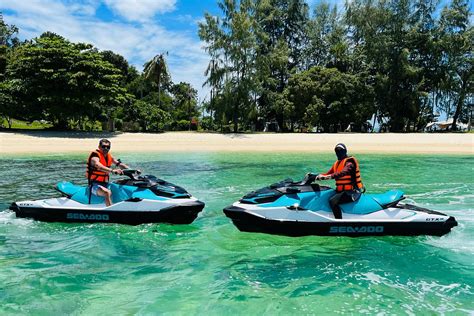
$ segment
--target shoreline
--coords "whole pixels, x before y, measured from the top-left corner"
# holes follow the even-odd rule
[[[229,134],[190,132],[169,132],[153,134],[149,133],[117,133],[36,131],[6,132],[1,131],[0,136],[0,154],[48,154],[81,153],[95,149],[100,138],[108,138],[112,143],[112,152],[263,152],[332,152],[334,147],[338,143],[346,143],[350,153],[412,154],[429,154],[470,155],[474,154],[474,133],[448,133],[444,134],[418,133],[397,134],[391,133],[364,134],[360,133],[320,134],[271,133],[241,134]]]

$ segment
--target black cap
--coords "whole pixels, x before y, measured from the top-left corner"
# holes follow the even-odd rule
[[[338,143],[335,147],[335,151],[339,150],[340,149],[347,151],[347,147],[342,143]]]
[[[340,143],[335,146],[335,152],[338,159],[339,160],[341,160],[347,157],[347,149],[345,145],[341,143]]]

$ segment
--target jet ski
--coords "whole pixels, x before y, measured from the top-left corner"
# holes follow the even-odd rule
[[[128,224],[133,225],[164,222],[174,224],[191,224],[206,205],[189,194],[185,189],[151,175],[142,176],[138,170],[126,169],[123,174],[129,178],[122,178],[109,184],[108,188],[112,191],[112,205],[107,208],[103,197],[91,195],[89,186],[80,186],[67,182],[59,182],[55,188],[64,196],[62,197],[31,201],[23,201],[12,203],[10,209],[15,212],[17,217],[30,218],[37,220],[51,222],[98,222]]]
[[[246,195],[238,201],[224,209],[225,215],[230,218],[235,226],[241,231],[293,236],[305,236],[309,235],[332,236],[407,235],[432,235],[441,236],[450,232],[453,227],[458,225],[455,218],[442,213],[400,202],[405,199],[403,191],[393,190],[380,194],[367,194],[363,193],[357,201],[339,205],[342,210],[342,219],[335,219],[328,200],[337,192],[333,189],[313,182],[316,177],[314,174],[298,182],[288,179],[282,181],[252,192]]]

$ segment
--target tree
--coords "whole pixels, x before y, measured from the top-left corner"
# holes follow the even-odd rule
[[[13,48],[20,44],[16,35],[18,32],[18,28],[13,25],[7,25],[4,21],[2,13],[0,11],[0,117],[6,120],[9,128],[12,126],[12,118],[18,110],[18,105],[13,95],[14,90],[13,83],[7,80],[6,75],[6,70]]]
[[[284,122],[287,117],[280,101],[279,95],[284,91],[291,73],[303,68],[305,63],[303,54],[304,46],[307,40],[306,27],[308,20],[308,6],[304,1],[296,0],[258,0],[256,4],[255,18],[257,25],[256,33],[257,37],[256,65],[258,90],[259,94],[257,98],[260,115],[272,118],[276,117],[280,126],[286,129]]]
[[[7,66],[7,74],[17,92],[16,96],[26,106],[22,117],[29,120],[36,119],[47,119],[53,122],[56,127],[66,128],[68,119],[80,119],[87,117],[93,120],[103,114],[110,117],[114,107],[124,104],[127,98],[125,89],[120,86],[121,76],[119,71],[111,64],[103,59],[101,54],[90,44],[75,44],[56,34],[47,32],[30,42],[20,46],[13,52],[12,62]]]
[[[191,129],[192,118],[199,116],[199,110],[197,106],[197,90],[191,87],[189,83],[181,82],[172,86],[171,90],[174,97],[173,100],[173,118],[175,122],[182,120],[186,120],[189,121],[189,129]]]
[[[244,0],[240,1],[232,0],[224,0],[217,3],[223,14],[222,19],[206,15],[206,19],[204,23],[200,23],[199,28],[200,28],[199,35],[207,44],[206,49],[214,59],[210,61],[214,63],[210,69],[214,68],[216,61],[222,59],[224,64],[224,83],[221,90],[229,96],[232,95],[232,112],[233,128],[234,132],[238,131],[239,118],[242,117],[244,109],[249,108],[253,100],[252,96],[256,90],[255,71],[255,58],[256,38],[255,31],[256,25],[253,16],[255,5],[252,0]],[[217,76],[211,80],[214,87],[219,81],[217,70],[212,73]],[[217,100],[226,101],[231,99],[225,96]],[[229,108],[227,104],[222,104],[222,107]]]
[[[374,110],[373,103],[373,91],[371,87],[365,84],[364,80],[355,75],[340,72],[335,68],[314,67],[307,71],[304,71],[291,77],[284,94],[285,98],[283,105],[291,109],[292,119],[301,126],[322,126],[326,132],[335,131],[343,129],[352,124],[356,130],[360,130],[365,123],[371,116]]]
[[[375,97],[378,113],[382,116],[388,116],[390,120],[390,129],[395,132],[409,129],[413,122],[417,120],[421,104],[421,100],[424,96],[423,86],[420,81],[422,74],[422,68],[417,66],[413,61],[412,45],[409,31],[412,26],[411,0],[385,1],[355,0],[348,5],[346,18],[350,26],[349,31],[352,38],[353,51],[360,52],[359,57],[370,75],[374,78]]]
[[[130,66],[127,61],[124,57],[109,50],[106,50],[99,53],[101,54],[103,59],[111,64],[117,69],[119,70],[122,77],[122,81],[121,84],[123,85],[129,82],[134,79],[135,75],[134,77],[133,71],[137,72],[135,68]]]
[[[148,80],[157,85],[158,89],[158,94],[161,95],[161,89],[163,84],[168,85],[172,82],[171,81],[168,70],[166,62],[163,53],[155,56],[152,60],[148,61],[144,66],[144,78]],[[159,98],[158,108],[161,108],[161,98]]]
[[[308,43],[305,48],[306,70],[314,66],[326,66],[331,61],[331,49],[330,36],[340,24],[338,23],[337,8],[334,6],[331,10],[331,6],[326,2],[320,2],[314,10],[313,18],[312,18],[307,25]]]
[[[441,61],[445,71],[443,81],[443,88],[451,101],[455,106],[452,126],[452,130],[456,130],[456,125],[463,112],[467,112],[466,104],[467,96],[474,94],[474,58],[473,54],[474,48],[474,29],[470,23],[470,19],[469,2],[464,0],[453,0],[450,6],[443,9],[440,23],[441,43],[443,54]]]
[[[416,130],[422,129],[426,124],[434,119],[433,113],[439,99],[440,89],[440,85],[442,77],[441,58],[441,49],[438,30],[439,26],[438,22],[435,17],[438,1],[426,0],[415,0],[410,21],[411,27],[408,34],[408,39],[410,48],[410,61],[419,69],[417,81],[419,82],[420,107],[417,121],[415,125]]]
[[[140,125],[143,131],[162,131],[169,120],[170,122],[170,114],[158,108],[156,105],[143,100],[136,100],[128,106],[125,107],[125,115],[134,122],[139,122]]]

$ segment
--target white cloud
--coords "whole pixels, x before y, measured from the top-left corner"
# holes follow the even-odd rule
[[[209,60],[208,56],[201,48],[203,44],[188,34],[190,30],[180,32],[168,30],[157,24],[150,22],[133,23],[117,21],[101,21],[93,13],[100,3],[94,0],[83,1],[84,6],[73,6],[68,4],[68,0],[32,0],[28,3],[16,0],[1,0],[0,9],[8,9],[15,14],[3,14],[7,24],[15,24],[20,30],[20,36],[27,39],[38,36],[47,30],[61,35],[74,42],[83,42],[90,43],[102,50],[111,50],[123,56],[141,72],[144,63],[160,53],[168,52],[168,65],[174,82],[184,81],[191,83],[193,87],[197,89],[201,100],[208,94],[206,89],[202,88],[202,84],[205,80],[204,72]]]
[[[97,9],[100,5],[101,1],[99,0],[82,0],[82,2],[79,2],[75,0],[65,0],[68,8],[70,12],[72,12],[76,14],[92,16],[95,14]]]
[[[125,18],[130,21],[144,21],[148,20],[154,16],[158,13],[163,13],[173,11],[175,8],[176,0],[104,0],[107,5],[117,14]]]

